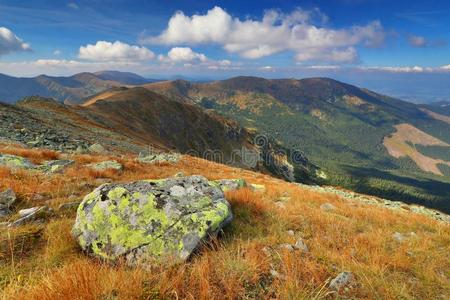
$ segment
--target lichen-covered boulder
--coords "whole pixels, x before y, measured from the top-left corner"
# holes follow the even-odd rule
[[[16,195],[12,189],[8,189],[0,193],[0,217],[3,217],[8,215],[11,213],[10,208],[15,202],[17,198]]]
[[[152,180],[140,181],[124,184],[106,184],[99,187],[86,196],[78,208],[76,221],[72,232],[82,249],[107,260],[113,260],[124,256],[130,265],[145,265],[155,261],[170,263],[180,262],[188,258],[198,246],[212,235],[216,235],[224,226],[231,222],[233,216],[229,204],[224,197],[222,190],[216,185],[201,176],[191,176],[189,177],[177,177],[161,180]]]
[[[13,169],[17,169],[21,168],[26,169],[31,169],[35,167],[35,166],[32,162],[25,158],[20,156],[5,154],[0,154],[0,166],[4,166]]]

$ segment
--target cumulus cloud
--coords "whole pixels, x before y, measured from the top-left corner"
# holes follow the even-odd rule
[[[26,43],[15,35],[12,31],[7,28],[4,27],[0,27],[0,56],[8,54],[14,52],[26,51],[30,51],[31,49],[30,45]]]
[[[246,58],[253,59],[260,58],[284,51],[294,51],[296,60],[303,61],[351,62],[357,59],[356,46],[374,47],[383,44],[386,35],[380,21],[373,21],[364,26],[357,26],[341,29],[326,28],[326,17],[317,10],[307,11],[299,8],[287,15],[275,10],[266,11],[262,20],[258,20],[234,18],[223,9],[216,6],[203,15],[187,16],[181,11],[175,13],[170,19],[167,27],[160,35],[153,37],[145,37],[141,39],[141,43],[172,45],[190,45],[212,43],[220,45],[230,53],[236,53]]]
[[[175,47],[171,49],[170,49],[166,56],[161,55],[158,57],[160,61],[167,62],[176,63],[185,62],[183,63],[190,62],[198,61],[202,62],[205,62],[209,59],[203,54],[194,52],[191,48],[187,47]]]
[[[85,46],[81,46],[79,49],[79,58],[86,60],[95,61],[141,61],[150,60],[154,58],[155,54],[150,50],[145,47],[130,45],[117,41],[113,43],[105,41],[98,41],[95,45],[89,44]]]

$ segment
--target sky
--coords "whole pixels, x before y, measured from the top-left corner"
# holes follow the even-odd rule
[[[0,73],[16,76],[34,76],[39,74],[66,75],[84,71],[113,70],[130,71],[151,78],[166,78],[181,76],[196,79],[219,79],[239,75],[251,75],[272,78],[326,76],[405,97],[412,101],[445,100],[450,99],[450,1],[356,0],[292,1],[288,0],[268,1],[202,1],[123,1],[119,0],[61,1],[10,1],[0,0]]]

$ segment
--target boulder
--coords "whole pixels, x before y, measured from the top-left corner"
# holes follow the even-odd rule
[[[26,169],[31,169],[35,168],[35,166],[32,162],[25,158],[20,156],[5,154],[0,154],[0,166],[4,166],[13,169],[17,169],[21,168]]]
[[[105,161],[97,163],[88,164],[87,167],[97,171],[102,171],[110,169],[117,170],[119,171],[123,169],[123,165],[118,162],[114,160],[109,160],[111,161]]]
[[[236,190],[247,187],[247,182],[243,179],[220,179],[222,180],[218,180],[212,181],[216,184],[225,192],[228,191]]]
[[[346,272],[342,272],[339,274],[333,279],[331,281],[329,285],[330,289],[337,291],[338,291],[347,286],[351,284],[354,280],[354,276],[352,272],[344,271]]]
[[[186,260],[199,246],[211,236],[215,235],[226,225],[230,223],[233,217],[230,206],[219,187],[202,176],[192,176],[188,177],[177,177],[160,180],[150,180],[140,181],[124,184],[106,184],[99,187],[86,196],[78,208],[76,220],[72,232],[82,249],[98,257],[112,261],[124,256],[128,264],[145,266],[155,261],[174,263]]]
[[[10,208],[13,205],[17,198],[13,190],[12,189],[8,189],[0,193],[0,217],[3,217],[8,215],[11,213]]]
[[[181,156],[179,153],[164,153],[160,154],[153,154],[145,156],[140,155],[137,159],[138,162],[148,164],[169,163],[176,163],[180,160]]]

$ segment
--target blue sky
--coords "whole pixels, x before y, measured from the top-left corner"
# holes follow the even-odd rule
[[[131,71],[150,77],[181,75],[199,78],[220,78],[242,74],[275,77],[329,76],[338,78],[349,77],[351,81],[369,76],[413,76],[407,74],[441,74],[440,78],[447,78],[450,71],[450,1],[433,1],[338,0],[330,1],[198,1],[30,1],[0,1],[0,72],[17,76],[31,76],[43,73],[54,75],[65,75],[77,72],[104,69]]]

